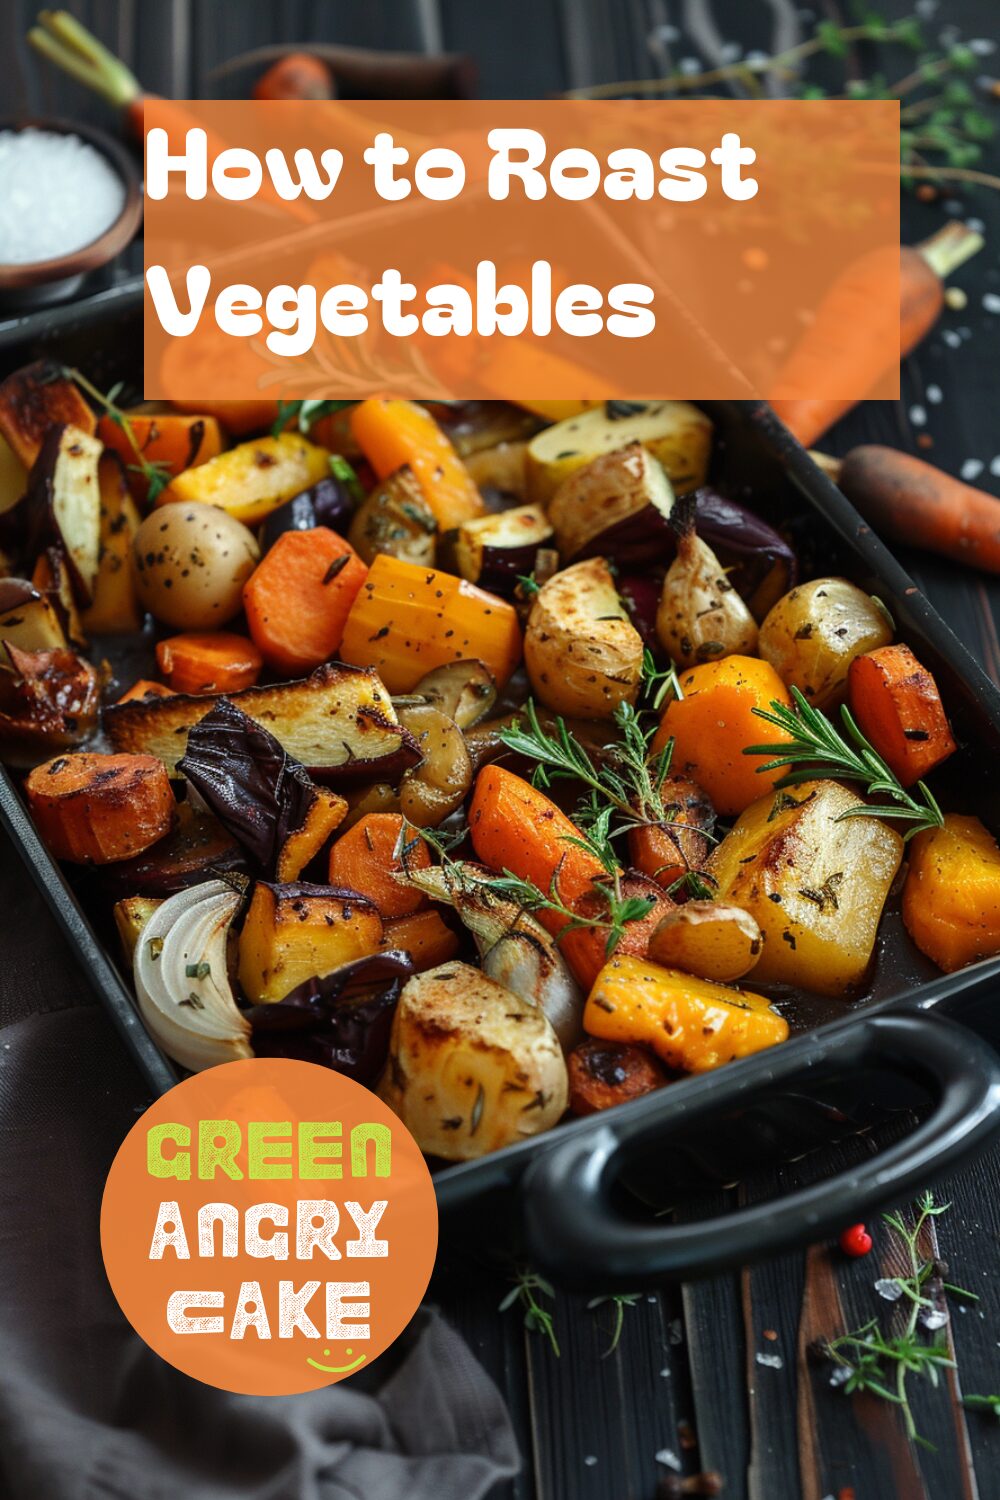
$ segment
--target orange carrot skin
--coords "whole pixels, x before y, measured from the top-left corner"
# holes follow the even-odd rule
[[[397,881],[394,876],[403,869],[402,859],[396,854],[403,828],[403,817],[395,813],[371,813],[361,818],[334,843],[329,858],[329,884],[356,890],[374,902],[385,919],[407,918],[427,905],[427,897],[421,892]],[[406,853],[406,868],[417,870],[429,868],[431,861],[427,845],[419,839]]]
[[[224,447],[222,431],[216,418],[208,415],[193,415],[128,413],[128,419],[133,435],[144,460],[160,467],[173,478],[188,467],[195,467],[218,455]],[[97,434],[101,441],[120,456],[125,466],[129,489],[136,499],[145,501],[148,491],[148,482],[143,474],[136,472],[137,455],[127,433],[117,421],[106,415],[98,423]]]
[[[883,647],[853,659],[848,674],[848,694],[851,711],[862,731],[905,787],[911,786],[931,772],[957,749],[935,680],[905,644]]]
[[[411,915],[387,921],[384,926],[382,946],[383,950],[402,950],[408,952],[417,972],[423,972],[455,958],[460,948],[460,941],[454,931],[446,924],[437,910],[425,909]]]
[[[105,864],[129,858],[146,850],[169,832],[177,809],[164,763],[153,755],[80,753],[61,755],[31,771],[24,786],[38,830],[56,858],[83,864]]]
[[[275,62],[253,85],[252,94],[255,100],[330,100],[334,95],[331,73],[325,62],[307,53],[291,53]]]
[[[879,445],[864,445],[850,451],[842,465],[838,485],[868,521],[881,535],[993,573],[1000,573],[1000,500],[948,475],[917,458]]]
[[[357,593],[368,577],[368,569],[346,541],[328,528],[318,527],[310,530],[285,532],[276,540],[244,587],[243,601],[250,633],[268,665],[278,672],[293,676],[306,674],[330,659],[340,647],[346,622]]]
[[[157,665],[173,691],[186,694],[234,692],[255,685],[263,666],[263,659],[256,645],[244,636],[227,632],[181,634],[161,641],[156,646]]]
[[[354,436],[379,478],[383,479],[407,464],[414,474],[440,529],[447,530],[483,513],[484,507],[480,492],[447,437],[426,409],[413,402],[371,397],[351,409],[351,428]]]

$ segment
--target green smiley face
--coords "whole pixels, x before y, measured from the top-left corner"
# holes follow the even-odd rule
[[[317,1370],[327,1373],[349,1373],[356,1369],[365,1362],[366,1355],[362,1354],[347,1365],[336,1367],[320,1363],[308,1356],[307,1364]],[[324,1357],[330,1357],[331,1350],[327,1347],[323,1352]],[[352,1348],[346,1348],[345,1353],[349,1358],[353,1353]]]

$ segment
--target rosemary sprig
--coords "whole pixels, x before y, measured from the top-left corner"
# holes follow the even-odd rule
[[[327,415],[357,403],[352,401],[340,400],[315,399],[306,400],[278,401],[278,416],[272,427],[272,436],[279,437],[293,419],[299,432],[307,435],[314,424]]]
[[[63,377],[71,380],[102,409],[111,420],[123,430],[136,458],[136,462],[127,466],[130,471],[141,474],[146,481],[148,502],[152,503],[170,482],[172,475],[169,464],[165,462],[146,458],[138,441],[128,414],[116,404],[124,383],[118,382],[106,393],[102,392],[80,371],[71,367],[62,367],[60,372]]]
[[[944,1268],[935,1259],[925,1260],[919,1242],[927,1222],[945,1213],[950,1204],[937,1205],[929,1191],[921,1198],[912,1226],[898,1213],[883,1214],[884,1222],[901,1240],[908,1268],[904,1275],[886,1279],[879,1287],[890,1292],[890,1299],[910,1303],[903,1328],[897,1335],[884,1333],[876,1316],[859,1328],[821,1344],[818,1349],[837,1366],[833,1382],[846,1392],[867,1391],[900,1407],[909,1437],[923,1447],[934,1447],[918,1434],[909,1401],[908,1382],[911,1375],[927,1379],[936,1388],[942,1370],[955,1367],[942,1342],[940,1330],[947,1321],[946,1292],[976,1302],[976,1294],[943,1281]]]
[[[795,708],[772,701],[769,710],[754,708],[753,714],[787,734],[790,740],[745,747],[744,754],[774,757],[757,769],[765,773],[785,767],[790,768],[774,786],[780,789],[825,775],[862,784],[867,796],[892,798],[892,802],[854,807],[839,815],[837,821],[857,815],[900,820],[909,824],[903,835],[905,841],[920,831],[943,826],[943,815],[932,793],[922,780],[915,785],[919,798],[903,787],[896,776],[859,729],[846,705],[841,705],[841,718],[848,738],[843,737],[827,717],[808,703],[802,693],[794,686],[790,689]]]
[[[557,887],[558,872],[554,874],[547,894],[529,880],[524,879],[505,868],[502,875],[489,877],[486,883],[490,890],[515,902],[527,911],[548,910],[565,918],[565,924],[554,937],[555,942],[561,942],[569,933],[585,928],[606,931],[605,957],[610,958],[618,947],[630,922],[642,920],[652,911],[656,903],[653,897],[628,896],[622,893],[619,881],[619,872],[615,866],[607,881],[594,880],[594,890],[604,899],[604,911],[600,916],[592,917],[583,915],[567,906],[559,897]],[[602,858],[601,848],[588,840],[567,838],[565,842],[577,845]]]
[[[552,1314],[539,1300],[537,1294],[552,1301],[556,1295],[551,1284],[539,1274],[527,1268],[520,1268],[513,1279],[514,1285],[499,1303],[498,1310],[504,1312],[519,1302],[524,1310],[523,1325],[529,1332],[538,1333],[547,1339],[556,1357],[560,1356],[560,1347],[556,1336]]]
[[[613,1309],[612,1333],[610,1342],[601,1357],[605,1359],[614,1353],[620,1341],[624,1323],[624,1315],[626,1308],[632,1308],[638,1303],[640,1294],[611,1293],[606,1295],[597,1296],[589,1300],[586,1305],[588,1311],[593,1311],[610,1304]]]

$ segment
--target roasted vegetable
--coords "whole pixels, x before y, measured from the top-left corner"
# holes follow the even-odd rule
[[[956,747],[935,680],[907,646],[898,643],[853,658],[848,672],[848,694],[851,711],[863,734],[906,788],[921,780],[953,753]]]
[[[150,698],[169,697],[174,696],[172,690],[162,683],[153,680],[139,678],[115,702],[122,703],[137,701],[145,701]]]
[[[348,533],[351,544],[363,560],[370,564],[380,552],[422,567],[430,567],[434,565],[437,522],[412,471],[405,465],[379,483],[358,508]]]
[[[232,701],[255,722],[263,723],[289,753],[319,779],[334,780],[377,777],[392,780],[420,758],[412,738],[397,721],[392,703],[374,672],[337,664],[324,666],[303,681],[252,688],[232,696]],[[216,700],[210,695],[194,696],[176,695],[165,699],[117,704],[105,710],[105,728],[116,749],[158,754],[171,774],[178,774],[176,765],[185,752],[187,732],[211,711]]]
[[[71,568],[74,589],[79,603],[84,606],[90,602],[97,576],[100,546],[100,518],[101,500],[97,466],[103,449],[99,441],[81,428],[66,426],[53,429],[46,438],[30,473],[26,502],[26,516],[29,552],[36,553],[49,545],[56,545],[64,551]]]
[[[573,1115],[585,1116],[640,1097],[666,1083],[665,1073],[649,1052],[643,1048],[619,1043],[588,1040],[579,1044],[568,1057],[569,1109]]]
[[[297,433],[286,432],[277,437],[262,437],[240,445],[195,468],[186,470],[161,492],[156,504],[197,502],[221,508],[237,521],[250,527],[264,520],[270,512],[330,473],[328,452]]]
[[[652,401],[648,402],[610,402],[541,430],[530,442],[527,457],[527,482],[529,498],[546,505],[570,474],[599,457],[636,443],[642,444],[663,467],[676,492],[684,492],[705,483],[712,433],[712,421],[693,405],[680,401]]]
[[[285,531],[292,530],[310,530],[323,526],[339,533],[344,533],[356,509],[356,503],[343,480],[328,473],[315,483],[270,512],[261,526],[259,536],[262,551],[266,552]]]
[[[617,893],[613,891],[608,876],[575,904],[577,917],[599,925],[587,925],[559,936],[560,948],[574,975],[585,991],[589,990],[609,955],[609,948],[618,956],[630,955],[641,958],[646,956],[651,937],[660,921],[673,910],[674,903],[653,880],[635,871],[627,871],[619,876]],[[611,894],[624,902],[641,902],[646,909],[645,914],[627,921],[619,932],[613,932]]]
[[[410,979],[401,993],[392,1027],[389,1061],[378,1087],[379,1096],[395,1111],[426,1153],[450,1160],[472,1159],[551,1128],[564,1112],[567,1100],[566,1068],[557,1038],[542,1012],[469,965],[451,962]]]
[[[656,927],[649,941],[649,958],[668,968],[678,968],[702,978],[728,984],[741,978],[755,967],[763,948],[762,934],[754,917],[738,906],[710,900],[696,900],[679,907],[665,916]]]
[[[341,658],[358,666],[374,667],[390,693],[409,693],[432,668],[471,657],[482,661],[502,687],[519,663],[521,651],[520,631],[513,606],[450,574],[417,566],[382,554],[375,559],[348,615],[341,646]]]
[[[410,468],[439,527],[443,530],[459,525],[468,518],[482,513],[483,505],[479,492],[447,437],[425,408],[408,401],[372,397],[349,409],[352,432],[378,476],[384,480],[404,465]]]
[[[177,410],[199,416],[209,415],[217,419],[228,434],[239,438],[270,429],[278,418],[278,402],[270,400],[244,400],[186,399],[175,393],[169,403]],[[215,355],[213,351],[206,350],[208,357],[204,360],[205,370],[192,369],[192,350],[179,341],[174,347],[178,361],[183,365],[183,375],[188,382],[197,384],[202,377],[210,383]]]
[[[697,533],[712,549],[724,567],[728,578],[749,606],[754,618],[759,622],[782,595],[796,583],[798,570],[796,555],[786,540],[760,517],[735,500],[704,486],[695,491],[694,500]]]
[[[488,508],[495,509],[497,502],[525,501],[527,497],[526,465],[528,441],[501,442],[494,447],[477,451],[466,456],[464,460],[467,469]]]
[[[26,470],[30,470],[36,461],[44,443],[53,429],[69,425],[91,436],[95,431],[96,419],[74,382],[62,373],[61,367],[51,361],[40,361],[13,372],[0,385],[0,434]]]
[[[575,564],[552,577],[534,597],[524,643],[525,662],[534,695],[556,713],[588,719],[612,719],[618,704],[635,702],[641,678],[643,644],[618,596],[610,570],[602,558],[594,558]]]
[[[346,963],[323,977],[310,979],[285,996],[281,1001],[252,1007],[248,1015],[252,1028],[255,1055],[290,1057],[333,1069],[367,1086],[373,1086],[385,1065],[393,1016],[403,983],[414,970],[408,955],[399,951],[386,951]]]
[[[344,888],[303,883],[275,884],[257,881],[239,940],[239,983],[251,1004],[275,1002],[306,981],[331,973],[341,965],[377,952],[382,940],[382,921],[374,904],[356,892]]]
[[[134,953],[134,979],[140,1011],[151,1034],[169,1056],[192,1072],[230,1061],[252,1057],[249,1022],[235,1004],[227,969],[227,942],[230,926],[242,900],[240,894],[222,881],[210,881],[175,894],[156,909],[145,926]]]
[[[98,566],[90,603],[82,615],[83,628],[93,635],[137,632],[142,628],[143,616],[132,565],[132,544],[140,525],[139,515],[126,483],[124,470],[120,460],[112,454],[104,453],[98,463],[98,484],[100,501]]]
[[[67,647],[67,640],[61,619],[52,600],[31,582],[18,578],[0,579],[0,660],[8,661],[5,645],[32,652],[56,650]]]
[[[202,630],[224,626],[241,609],[243,590],[259,559],[259,547],[249,528],[213,506],[191,503],[163,506],[151,512],[141,524],[133,540],[134,577],[141,603],[162,623],[185,630]]]
[[[1000,847],[978,818],[948,813],[944,817],[944,826],[923,831],[915,836],[908,847],[909,867],[903,894],[903,918],[909,934],[919,949],[947,973],[1000,953]]]
[[[21,651],[8,640],[7,649],[11,670],[0,670],[0,753],[9,764],[31,765],[54,751],[68,749],[85,741],[96,727],[100,703],[98,675],[91,665],[69,649]]]
[[[773,666],[787,686],[797,686],[813,707],[821,710],[840,701],[846,690],[848,670],[855,657],[891,643],[893,632],[884,608],[857,586],[841,578],[821,578],[795,587],[772,608],[760,628],[759,654]]]
[[[718,899],[751,913],[762,931],[765,946],[753,974],[756,983],[782,982],[830,995],[841,995],[862,983],[870,964],[883,907],[902,860],[903,842],[895,830],[874,817],[858,814],[866,805],[854,791],[834,781],[817,780],[764,796],[749,806],[714,852],[707,867],[717,881]]]
[[[325,527],[309,531],[286,531],[269,550],[244,587],[243,601],[251,634],[269,666],[287,675],[301,675],[323,664],[337,652],[352,605],[369,571],[347,542]]]
[[[107,755],[81,752],[55,758],[31,771],[24,787],[39,832],[56,858],[83,864],[105,864],[129,858],[149,848],[169,832],[175,816],[175,800],[163,764],[156,757],[137,755]]]
[[[701,787],[688,778],[667,775],[660,786],[660,798],[667,818],[663,824],[635,825],[628,830],[628,850],[631,863],[668,892],[689,870],[698,871],[703,868],[711,850],[715,816],[714,808]]]
[[[32,575],[32,584],[50,600],[58,616],[69,643],[74,647],[81,650],[87,649],[88,641],[74,592],[70,568],[64,554],[60,548],[51,546],[37,556]]]
[[[396,877],[400,872],[425,870],[430,864],[429,852],[424,840],[411,834],[404,839],[405,822],[399,813],[370,813],[363,816],[336,840],[330,853],[329,876],[331,884],[353,889],[374,902],[384,919],[395,919],[411,915],[426,904],[426,898],[418,888],[400,882]]]
[[[6,438],[0,435],[0,517],[8,515],[21,500],[26,492],[28,472],[24,464],[11,447]]]
[[[653,755],[661,751],[672,737],[674,744],[672,763],[673,772],[689,776],[702,786],[719,814],[738,815],[783,775],[781,770],[763,774],[758,763],[743,753],[747,747],[761,742],[762,723],[753,713],[754,708],[766,709],[774,701],[791,707],[790,695],[773,667],[760,659],[731,655],[723,660],[694,667],[680,676],[681,697],[670,700],[652,744]],[[779,731],[772,732],[776,744],[782,737]]]
[[[434,707],[420,705],[399,708],[399,721],[416,741],[422,757],[421,762],[404,773],[399,792],[401,812],[408,822],[418,827],[435,827],[460,806],[470,790],[473,775],[471,762],[463,736],[453,720]]]
[[[175,692],[192,694],[236,692],[254,685],[263,667],[261,655],[254,643],[243,636],[227,632],[187,633],[158,641],[156,648],[157,666]]]
[[[139,896],[133,896],[117,901],[113,909],[113,916],[120,940],[125,961],[131,971],[136,947],[143,930],[151,917],[162,902],[154,898]]]
[[[510,446],[533,435],[540,425],[538,419],[517,405],[495,400],[466,400],[449,402],[424,403],[447,436],[460,457],[467,462],[471,455],[494,451],[498,446]]]
[[[765,997],[734,986],[723,986],[640,959],[615,956],[602,969],[589,996],[584,1015],[585,1030],[604,1040],[648,1045],[668,1067],[694,1073],[708,1071],[737,1058],[747,1056],[787,1040],[788,1023],[774,1011]]]
[[[657,634],[661,645],[676,666],[687,667],[733,655],[752,656],[757,650],[758,628],[748,607],[727,577],[725,570],[711,548],[694,533],[693,518],[677,539],[677,553],[664,578],[656,620]]]
[[[164,898],[219,876],[246,873],[250,867],[244,849],[212,815],[185,801],[177,804],[175,824],[171,832],[145,852],[134,858],[103,867],[101,874],[102,887],[116,898],[137,893],[147,897]]]
[[[673,555],[675,539],[670,523],[675,501],[674,492],[661,463],[639,442],[634,441],[599,456],[573,470],[551,497],[548,510],[562,557],[567,561],[597,554],[610,556],[622,567],[645,563],[653,558]]]
[[[347,803],[334,793],[314,785],[304,768],[287,754],[273,734],[242,712],[233,702],[223,697],[188,734],[187,748],[178,768],[221,824],[244,847],[257,869],[284,882],[295,879],[321,848],[346,815]]]
[[[184,471],[201,465],[220,454],[224,445],[222,432],[216,418],[206,415],[181,415],[168,410],[149,413],[139,409],[126,412],[131,436],[120,421],[108,414],[98,422],[97,437],[127,466],[129,487],[136,499],[146,501],[149,488],[148,478],[137,461],[136,446],[141,452],[143,463],[161,474],[175,478]]]
[[[451,552],[458,572],[465,579],[506,597],[513,595],[519,576],[533,574],[538,549],[549,544],[553,534],[552,524],[538,505],[524,505],[494,514],[470,519],[459,527],[451,542]]]
[[[438,710],[452,720],[463,731],[475,725],[494,705],[497,695],[496,683],[487,667],[481,661],[470,659],[453,662],[434,669],[419,681],[413,691],[413,697],[421,699],[429,706]]]

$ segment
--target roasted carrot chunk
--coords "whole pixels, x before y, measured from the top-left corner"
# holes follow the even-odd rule
[[[254,642],[238,634],[226,632],[181,634],[159,642],[156,648],[157,665],[173,691],[187,694],[235,692],[253,686],[259,677],[263,664],[261,653]]]
[[[133,437],[144,461],[172,478],[217,456],[223,449],[223,435],[217,420],[214,416],[129,412],[127,416]],[[138,471],[135,447],[120,422],[106,415],[98,423],[97,434],[105,446],[118,454],[126,466],[129,488],[137,500],[146,500],[149,486],[146,476]]]
[[[905,787],[913,785],[949,757],[956,747],[933,674],[921,665],[908,646],[896,643],[856,657],[849,668],[848,689],[850,708],[860,728]]]
[[[269,666],[288,675],[302,675],[325,663],[338,651],[352,605],[369,572],[348,542],[326,527],[302,531],[288,531],[279,536],[245,585],[243,599],[250,633]]]
[[[457,935],[445,922],[437,910],[427,909],[385,923],[382,946],[383,950],[402,950],[409,954],[416,970],[420,973],[447,962],[457,955],[460,945]]]
[[[480,492],[445,434],[424,407],[405,400],[370,398],[351,408],[351,427],[353,434],[380,479],[384,479],[406,464],[411,469],[440,528],[446,530],[482,513],[484,508]]]
[[[420,892],[396,880],[395,874],[405,867],[416,870],[426,869],[431,862],[427,845],[420,839],[411,840],[403,854],[397,852],[403,827],[403,817],[397,813],[372,813],[364,816],[344,833],[332,847],[328,874],[331,884],[356,890],[374,902],[385,919],[405,918],[428,904],[427,898]]]
[[[80,753],[58,756],[33,770],[26,780],[26,793],[37,827],[56,857],[76,863],[104,864],[126,859],[145,850],[169,832],[177,809],[164,765],[158,758],[147,755]]]

